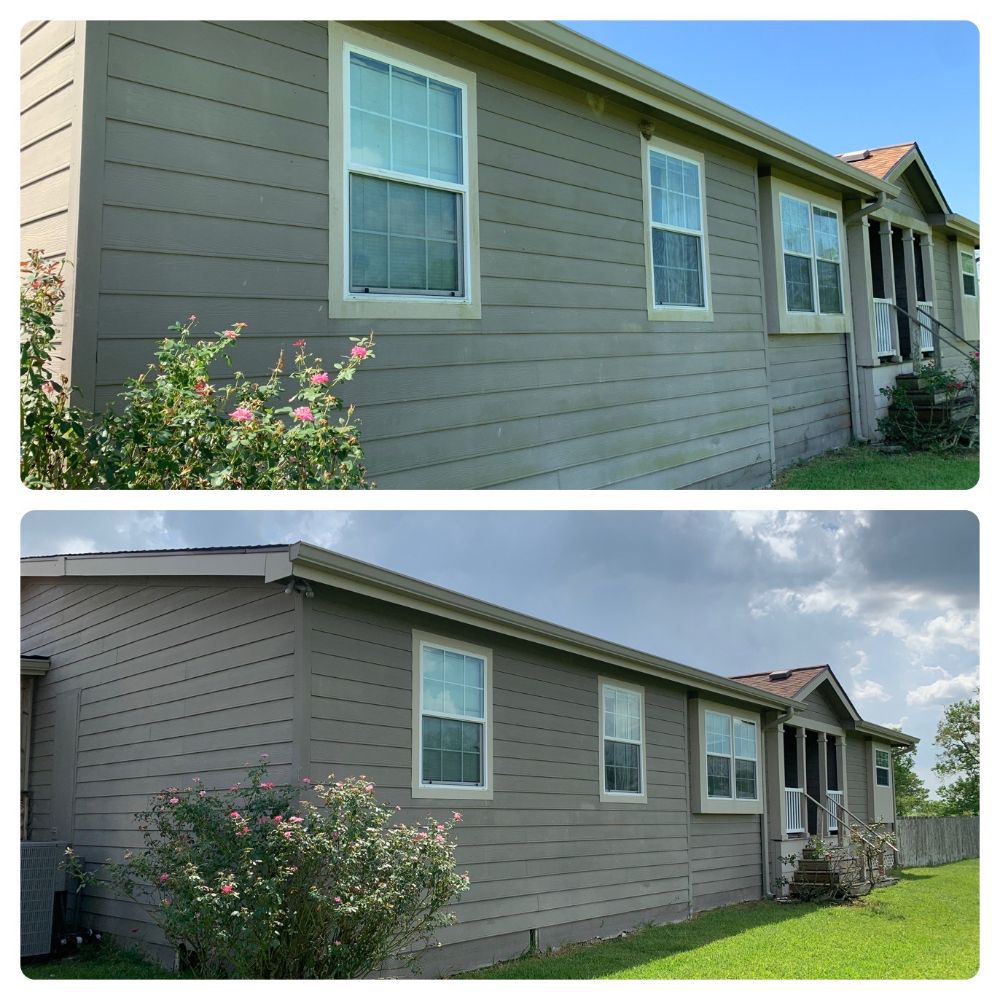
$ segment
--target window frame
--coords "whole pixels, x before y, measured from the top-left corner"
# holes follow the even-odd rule
[[[646,733],[644,688],[615,678],[599,676],[597,693],[598,701],[598,766],[599,798],[602,803],[635,804],[643,804],[648,803],[646,763]],[[611,791],[606,789],[605,762],[605,720],[604,697],[607,687],[639,695],[640,734],[639,749],[639,792]],[[634,745],[634,741],[616,739],[611,742],[628,742]]]
[[[978,276],[976,272],[976,262],[974,252],[959,250],[959,274],[962,284],[962,294],[964,298],[978,299]],[[965,281],[966,277],[972,277],[974,291],[970,293],[966,290]],[[972,269],[969,273],[963,270],[963,259],[968,258],[972,264]]]
[[[748,718],[741,714],[720,711],[715,708],[705,708],[705,725],[706,739],[703,755],[706,759],[706,774],[707,775],[707,757],[726,757],[726,755],[710,752],[707,744],[708,714],[728,719],[729,728],[730,752],[728,756],[730,785],[731,794],[727,796],[714,795],[710,792],[706,782],[706,794],[709,799],[716,801],[758,802],[760,795],[760,734],[759,720]],[[741,796],[737,795],[736,774],[736,760],[752,760],[754,764],[754,797]],[[737,721],[754,727],[754,736],[755,756],[751,758],[736,753],[736,742],[735,725]]]
[[[477,89],[475,73],[423,53],[336,22],[330,22],[328,55],[330,107],[329,207],[329,313],[331,318],[432,319],[481,319],[479,248]],[[459,230],[459,264],[462,294],[399,290],[368,292],[351,291],[351,232],[350,219],[352,174],[458,194],[461,200],[462,221]],[[386,169],[353,164],[351,158],[350,57],[353,52],[459,89],[462,96],[463,184],[457,184]]]
[[[739,815],[758,815],[764,813],[764,762],[763,723],[760,713],[752,709],[699,696],[688,699],[687,728],[689,751],[689,774],[690,804],[692,813]],[[736,797],[735,740],[731,739],[730,766],[731,784],[729,797],[708,795],[707,763],[708,759],[707,717],[710,712],[730,718],[730,733],[733,733],[733,719],[754,725],[755,747],[755,795],[753,799]]]
[[[874,752],[873,756],[874,768],[875,784],[877,788],[891,789],[892,785],[891,772],[892,774],[892,758],[891,751],[879,748],[873,748]],[[879,764],[879,755],[884,753],[888,762],[884,765]],[[885,784],[879,781],[879,772],[884,770],[886,778]]]
[[[649,140],[642,138],[641,143],[643,206],[643,218],[648,320],[655,321],[710,322],[714,317],[712,299],[709,247],[705,158],[701,152],[660,138]],[[698,237],[702,274],[702,289],[704,304],[700,306],[677,304],[657,304],[655,300],[655,272],[653,258],[653,228]],[[653,221],[652,174],[650,156],[653,151],[697,166],[699,180],[699,195],[701,222],[700,232]]]
[[[787,191],[778,191],[778,234],[780,238],[781,273],[785,313],[790,316],[845,317],[844,269],[841,213],[835,209]],[[806,255],[800,251],[786,249],[784,243],[784,232],[782,207],[785,200],[807,205],[809,221],[810,254]],[[785,258],[789,255],[810,260],[810,286],[813,306],[812,310],[791,309],[788,298],[788,284]],[[836,221],[838,258],[836,262],[817,256],[815,222],[817,210],[834,216]],[[822,311],[820,302],[819,265],[821,261],[827,263],[837,263],[838,277],[839,311]]]
[[[414,630],[412,638],[412,726],[411,793],[414,798],[491,800],[493,796],[493,711],[492,687],[493,667],[491,650],[449,637]],[[482,660],[484,665],[484,716],[483,720],[464,719],[460,721],[477,721],[483,726],[481,746],[481,767],[482,783],[478,785],[438,782],[427,784],[422,781],[423,697],[422,673],[423,661],[423,649],[429,647],[476,657]],[[460,718],[434,713],[435,718]]]

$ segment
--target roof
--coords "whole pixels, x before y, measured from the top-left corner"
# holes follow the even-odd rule
[[[830,670],[828,665],[815,666],[735,676],[732,679],[761,690],[778,694],[785,697],[795,698],[800,690],[825,671]]]
[[[838,158],[865,172],[872,176],[885,180],[899,162],[912,150],[918,145],[915,141],[896,145],[872,148],[850,153],[838,154]]]

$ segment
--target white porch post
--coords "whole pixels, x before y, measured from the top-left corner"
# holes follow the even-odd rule
[[[921,235],[920,249],[924,281],[924,299],[931,302],[935,316],[939,315],[937,290],[935,277],[933,245],[933,235],[929,232]],[[933,339],[934,349],[935,365],[941,367],[942,362],[940,338],[936,331]]]
[[[827,744],[827,734],[820,730],[817,735],[818,748],[819,792],[818,798],[824,807],[829,808],[828,793]],[[818,809],[817,823],[822,836],[828,836],[830,816],[822,810]]]
[[[892,227],[889,221],[879,220],[880,251],[884,297],[895,303],[896,299],[892,241]],[[892,340],[894,354],[890,360],[896,362],[902,360],[896,314],[893,310],[893,321],[891,326]]]
[[[906,288],[907,310],[912,316],[917,316],[917,290],[914,239],[913,229],[904,229],[902,238],[905,284]],[[921,332],[919,326],[911,320],[907,320],[910,334],[910,358],[914,366],[914,373],[918,372],[922,362],[922,355],[920,347],[920,338]]]
[[[775,762],[777,797],[778,795],[778,807],[777,811],[781,840],[787,839],[787,820],[785,800],[785,794],[786,780],[784,754],[784,726],[781,722],[775,725],[777,751],[773,755]]]
[[[808,836],[808,802],[805,791],[807,786],[806,777],[806,729],[800,726],[795,729],[797,755],[797,774],[798,786],[803,790],[800,797],[801,803],[803,825]]]
[[[849,808],[846,775],[846,738],[843,734],[835,736],[836,744],[836,756],[837,784],[841,794],[841,803],[844,808]],[[846,813],[841,813],[838,819],[838,839],[842,844],[845,834],[843,828],[848,818]]]

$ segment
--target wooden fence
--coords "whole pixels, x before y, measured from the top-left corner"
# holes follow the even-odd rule
[[[980,856],[979,816],[948,816],[944,817],[906,817],[897,820],[898,845],[900,853],[900,865],[906,867],[917,867],[941,864]]]

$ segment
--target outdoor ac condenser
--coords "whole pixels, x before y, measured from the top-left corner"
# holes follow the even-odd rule
[[[48,954],[51,947],[54,894],[64,877],[58,869],[67,844],[59,842],[27,842],[21,841],[21,957]]]

